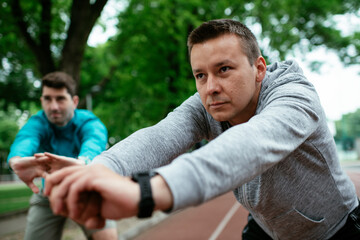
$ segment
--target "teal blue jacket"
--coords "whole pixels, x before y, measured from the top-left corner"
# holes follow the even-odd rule
[[[107,141],[107,130],[104,124],[90,111],[77,109],[71,121],[65,127],[59,127],[49,122],[43,110],[39,111],[36,115],[32,116],[26,124],[19,131],[10,149],[8,160],[15,156],[25,157],[26,156],[31,156],[35,153],[48,152],[64,156],[76,158],[80,157],[86,157],[92,159],[103,151],[105,150]]]

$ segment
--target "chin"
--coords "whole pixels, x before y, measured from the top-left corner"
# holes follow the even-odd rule
[[[211,114],[212,117],[217,121],[222,122],[230,120],[228,119],[230,118],[225,117],[227,116],[222,116],[214,114],[214,115]]]
[[[59,126],[63,125],[62,124],[62,121],[59,121],[59,119],[50,119],[52,120],[48,120],[53,124]]]

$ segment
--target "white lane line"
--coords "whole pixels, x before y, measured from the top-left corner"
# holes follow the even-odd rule
[[[210,237],[209,240],[216,240],[216,239],[221,233],[226,226],[228,222],[229,222],[232,217],[236,212],[240,206],[241,205],[237,202],[235,202],[235,203],[232,207],[227,213],[215,230]]]

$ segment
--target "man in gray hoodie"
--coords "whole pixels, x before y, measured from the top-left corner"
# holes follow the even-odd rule
[[[192,32],[188,39],[188,45],[192,70],[196,81],[197,92],[156,125],[138,131],[95,158],[92,165],[85,167],[70,167],[46,177],[46,194],[50,195],[53,212],[71,217],[89,227],[102,227],[105,218],[116,219],[133,216],[150,217],[153,210],[173,211],[200,204],[231,190],[239,202],[250,212],[249,221],[243,232],[243,239],[360,239],[360,209],[354,186],[340,166],[333,138],[328,128],[325,115],[314,87],[305,77],[295,61],[280,62],[267,66],[261,54],[255,37],[247,27],[236,21],[223,19],[206,22]],[[193,145],[205,138],[210,142],[194,152],[187,152]]]

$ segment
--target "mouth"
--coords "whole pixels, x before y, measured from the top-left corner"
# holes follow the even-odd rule
[[[61,114],[57,112],[54,112],[49,115],[53,118],[57,118],[61,116]]]
[[[220,108],[226,104],[226,102],[213,102],[209,104],[210,109],[216,109]]]

